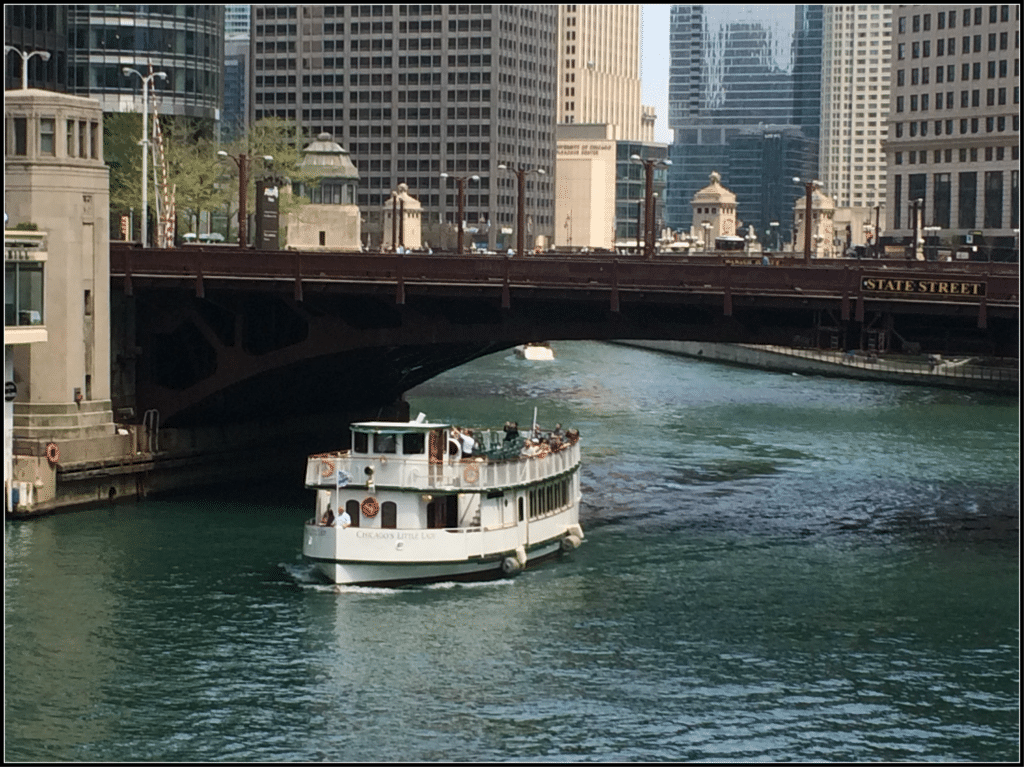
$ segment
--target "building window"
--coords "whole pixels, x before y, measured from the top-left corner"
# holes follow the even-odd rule
[[[962,229],[971,229],[975,227],[976,221],[977,172],[960,172],[959,177],[958,218],[958,226]]]
[[[951,175],[947,173],[942,173],[934,175],[933,225],[943,228],[950,228],[951,203]]]
[[[13,120],[14,129],[13,154],[17,156],[23,156],[27,155],[27,118],[23,117],[14,117]]]
[[[43,264],[39,262],[27,262],[7,261],[5,265],[5,326],[26,326],[43,324]]]
[[[40,154],[55,156],[55,120],[52,118],[41,118],[39,122],[40,150]]]
[[[987,171],[985,177],[984,228],[989,229],[998,229],[1002,227],[1003,187],[1003,171]]]

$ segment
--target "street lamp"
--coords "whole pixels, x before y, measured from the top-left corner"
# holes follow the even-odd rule
[[[525,178],[528,173],[536,173],[543,176],[546,172],[543,168],[513,168],[505,164],[498,164],[498,169],[511,171],[516,175],[518,184],[517,242],[517,256],[522,258],[524,250],[525,210]]]
[[[9,45],[5,45],[5,53],[13,51],[19,54],[22,58],[22,90],[28,89],[28,61],[33,56],[38,55],[43,62],[49,61],[51,55],[48,51],[42,50],[31,51],[26,53],[17,48]]]
[[[920,212],[923,208],[924,200],[921,198],[916,198],[911,201],[911,209],[913,221],[912,228],[913,232],[912,237],[912,247],[910,260],[918,260],[918,254],[920,242],[919,228],[920,224]]]
[[[155,78],[166,79],[166,72],[152,72],[144,77],[138,70],[128,67],[123,67],[122,71],[125,76],[136,75],[141,78],[143,90],[143,135],[141,143],[142,149],[142,216],[141,220],[142,240],[142,248],[148,247],[148,149],[149,143],[148,138],[148,102],[149,84]]]
[[[450,177],[454,179],[457,183],[458,227],[457,250],[457,255],[462,255],[464,251],[464,209],[465,187],[466,182],[470,180],[480,182],[480,176],[476,175],[460,177],[451,176],[446,172],[442,172],[439,177],[446,179]]]
[[[630,157],[631,161],[642,164],[645,169],[645,211],[644,234],[644,254],[645,258],[652,258],[654,251],[654,227],[653,190],[653,171],[656,166],[672,166],[671,160],[658,158],[644,159],[635,154]]]
[[[938,234],[941,230],[941,227],[935,226],[927,226],[923,227],[924,234],[925,256],[927,261],[929,239],[931,239],[931,243],[932,260],[938,261]]]
[[[812,197],[814,188],[820,187],[820,182],[816,180],[804,180],[798,177],[793,177],[793,182],[799,184],[804,184],[805,188],[806,201],[805,210],[804,255],[805,266],[810,264],[811,244]]]
[[[238,213],[239,235],[239,247],[244,249],[247,245],[247,200],[248,166],[251,159],[246,153],[240,153],[237,157],[219,149],[217,154],[222,157],[229,157],[234,161],[239,171],[239,202]],[[263,159],[267,162],[273,161],[273,156],[263,155]]]

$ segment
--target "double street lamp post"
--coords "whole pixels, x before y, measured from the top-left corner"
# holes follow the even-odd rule
[[[123,67],[122,71],[125,76],[136,75],[141,78],[143,90],[143,137],[140,143],[142,147],[142,216],[141,223],[142,237],[142,248],[148,247],[148,165],[149,144],[148,121],[148,102],[149,84],[155,78],[166,79],[166,72],[153,72],[144,76],[138,70],[128,67]]]
[[[798,177],[793,177],[793,183],[803,183],[805,187],[805,218],[804,241],[804,259],[805,265],[809,265],[811,258],[811,239],[812,209],[812,201],[813,191],[816,187],[820,187],[820,182],[816,180],[804,180]]]
[[[238,213],[239,247],[244,249],[247,245],[247,200],[248,168],[251,158],[245,153],[240,153],[237,157],[219,149],[217,154],[222,157],[228,157],[234,161],[239,170],[239,202]],[[265,154],[262,158],[267,162],[273,161],[273,157]]]
[[[462,255],[464,251],[464,211],[465,185],[467,181],[471,180],[479,182],[481,177],[477,175],[460,177],[452,176],[443,171],[439,176],[446,179],[450,177],[454,179],[457,183],[458,228],[457,249],[457,254]]]
[[[28,65],[29,59],[33,56],[39,56],[44,63],[49,60],[51,55],[48,51],[42,50],[37,50],[28,52],[24,52],[19,49],[9,45],[5,45],[5,53],[13,51],[19,54],[22,58],[22,90],[28,90]]]
[[[668,159],[644,159],[635,154],[630,157],[631,161],[643,164],[645,171],[645,210],[644,233],[644,257],[649,259],[653,256],[655,248],[655,220],[653,182],[654,168],[658,166],[671,166],[672,162]]]
[[[543,168],[513,168],[505,164],[499,164],[498,169],[511,171],[516,175],[518,183],[517,243],[517,256],[521,258],[524,252],[525,214],[525,178],[528,173],[536,173],[543,176],[546,172]]]

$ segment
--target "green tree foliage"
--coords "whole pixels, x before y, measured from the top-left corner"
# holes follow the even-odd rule
[[[135,227],[139,226],[141,211],[141,188],[142,160],[140,141],[142,136],[142,117],[140,113],[114,113],[103,116],[104,159],[110,170],[110,215],[111,237],[120,238],[120,217],[134,210]]]
[[[198,232],[201,213],[221,210],[229,196],[229,183],[218,157],[216,144],[204,135],[198,134],[185,121],[170,122],[164,130],[164,148],[167,159],[169,184],[174,187],[178,231]]]
[[[275,178],[281,187],[308,179],[309,174],[303,172],[300,165],[304,155],[302,151],[305,145],[295,124],[280,118],[272,117],[263,119],[252,124],[244,135],[222,148],[236,159],[244,152],[248,159],[248,176],[247,209],[250,214],[255,212],[255,185],[257,180],[263,178]],[[279,211],[282,217],[304,204],[302,200],[290,194],[283,194],[283,188],[279,200]],[[229,167],[234,186],[232,216],[237,209],[238,167],[231,159],[223,158],[225,167]],[[263,156],[273,156],[273,161],[264,161]]]

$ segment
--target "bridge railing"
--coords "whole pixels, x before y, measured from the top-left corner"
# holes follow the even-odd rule
[[[567,288],[615,291],[657,291],[720,294],[853,296],[862,294],[862,280],[866,275],[883,276],[889,281],[932,280],[984,281],[984,299],[989,303],[1019,304],[1019,269],[1017,264],[851,260],[818,260],[809,266],[789,257],[769,266],[729,263],[729,258],[659,257],[650,260],[609,255],[570,256],[534,255],[519,259],[502,256],[450,256],[243,250],[227,248],[140,249],[111,245],[111,276],[123,276],[127,290],[133,277],[179,278],[196,281],[198,292],[204,279],[293,281],[297,283],[334,282],[493,286],[516,288]],[[937,297],[896,291],[889,299],[934,301]],[[945,296],[941,300],[972,301],[968,295]]]

